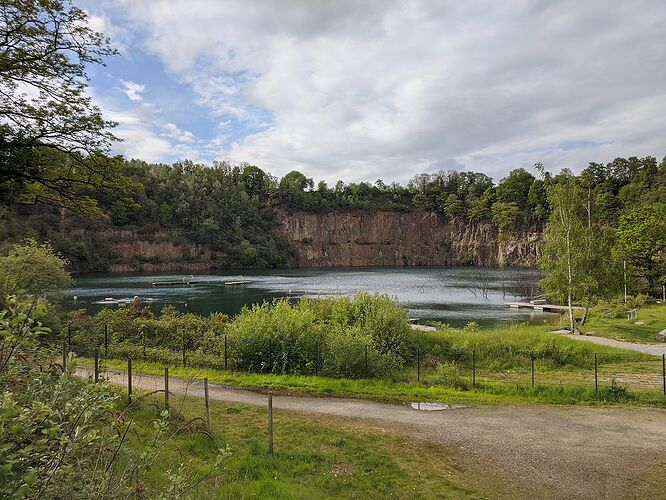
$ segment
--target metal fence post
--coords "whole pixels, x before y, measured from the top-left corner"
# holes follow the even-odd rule
[[[212,425],[210,409],[209,394],[208,378],[206,376],[204,379],[204,390],[205,402],[206,414],[207,424],[206,428],[209,433],[212,433]]]
[[[366,378],[368,375],[368,347],[366,343],[365,348],[365,357],[364,355],[365,361],[365,372]]]
[[[597,354],[595,351],[594,356],[594,360],[595,380],[595,392],[599,393],[598,392],[598,365]]]
[[[164,380],[165,402],[165,409],[169,410],[169,369],[167,365],[165,365],[164,368]]]
[[[132,359],[128,357],[128,401],[131,405],[132,399]]]
[[[473,349],[472,356],[472,368],[473,374],[472,372],[473,378],[473,386],[476,386],[476,362],[475,349]]]
[[[271,391],[269,391],[268,396],[268,448],[269,454],[273,455],[273,404],[272,400],[273,396]]]
[[[663,395],[666,396],[666,354],[662,354],[662,370],[663,390]]]
[[[186,365],[186,351],[185,338],[185,334],[183,330],[182,335],[182,363],[185,368]]]
[[[97,383],[99,382],[99,352],[98,348],[95,348],[94,353],[94,382]]]

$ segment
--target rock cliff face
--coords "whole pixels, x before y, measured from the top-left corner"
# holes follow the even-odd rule
[[[364,266],[453,266],[465,264],[484,266],[504,265],[515,266],[534,266],[538,260],[541,229],[537,227],[520,229],[510,236],[498,234],[497,229],[490,224],[471,222],[427,212],[332,212],[324,214],[278,212],[279,231],[298,251],[297,267]],[[134,272],[201,271],[224,268],[226,263],[223,255],[212,251],[209,247],[191,242],[176,233],[167,231],[145,234],[129,229],[116,229],[102,232],[101,236],[105,246],[110,248],[109,270],[113,272]]]
[[[426,212],[333,212],[324,214],[280,212],[280,232],[297,248],[299,255],[299,267],[354,266],[453,266],[467,263],[484,266],[504,265],[515,266],[534,266],[539,257],[540,228],[522,228],[512,236],[500,235],[495,227],[486,223],[477,223]]]
[[[110,249],[113,257],[109,265],[109,272],[133,272],[137,271],[156,272],[181,271],[201,271],[219,268],[218,256],[206,246],[193,243],[172,232],[163,231],[147,234],[142,234],[134,230],[124,229],[105,231],[101,235]]]

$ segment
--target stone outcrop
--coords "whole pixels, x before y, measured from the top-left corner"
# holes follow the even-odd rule
[[[496,228],[488,223],[478,223],[427,212],[333,212],[321,214],[300,212],[294,213],[281,212],[279,216],[281,233],[297,248],[299,255],[299,267],[356,266],[453,266],[472,262],[476,265],[487,266],[501,265],[518,266],[534,266],[539,257],[540,228],[521,228],[511,235],[499,234]]]

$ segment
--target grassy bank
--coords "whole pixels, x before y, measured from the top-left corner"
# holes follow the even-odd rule
[[[193,498],[326,498],[335,497],[358,498],[443,498],[484,498],[498,496],[508,497],[516,494],[515,485],[512,490],[492,471],[471,474],[468,465],[470,458],[457,448],[416,441],[366,422],[362,428],[343,420],[319,416],[315,418],[277,411],[274,418],[275,450],[272,456],[267,453],[266,408],[212,401],[213,439],[200,431],[192,430],[178,434],[167,443],[158,457],[145,484],[145,491],[162,491],[182,461],[194,472],[193,482],[202,481],[185,493]],[[158,415],[161,397],[147,397],[132,414],[139,424],[137,434],[129,433],[128,451],[139,450],[146,437],[145,426]],[[203,416],[202,399],[190,398],[175,398],[171,406],[184,421]],[[223,461],[220,468],[208,474],[219,448],[231,447],[231,456]]]
[[[477,378],[477,386],[463,389],[426,382],[411,382],[365,379],[356,380],[309,376],[241,373],[214,369],[171,366],[169,376],[187,379],[202,379],[206,377],[213,383],[255,390],[270,390],[286,394],[305,394],[319,396],[353,397],[392,402],[425,401],[472,404],[521,404],[530,403],[604,405],[612,404],[666,407],[666,398],[657,390],[630,390],[619,384],[601,383],[597,393],[593,383],[580,383],[570,374],[558,383],[536,383],[533,388],[529,380],[517,381],[499,381],[481,376]],[[133,372],[161,376],[165,372],[162,364],[147,362],[133,361]],[[102,365],[111,369],[126,370],[128,364],[123,360],[105,360]],[[88,366],[92,364],[90,359],[83,359],[82,364]]]
[[[447,328],[433,332],[410,332],[406,342],[409,348],[405,363],[399,370],[387,375],[347,377],[319,376],[313,372],[318,363],[308,365],[306,373],[255,373],[248,371],[225,369],[224,352],[211,353],[200,350],[187,354],[187,366],[183,366],[183,354],[170,349],[148,348],[126,342],[111,345],[105,366],[122,370],[126,369],[126,358],[133,357],[135,370],[149,374],[162,375],[164,363],[170,365],[172,375],[188,379],[207,376],[212,382],[256,390],[268,389],[288,393],[358,397],[389,401],[435,401],[473,403],[519,403],[530,402],[564,404],[625,404],[666,406],[666,398],[662,393],[663,382],[661,358],[636,352],[587,343],[549,333],[553,326],[548,324],[532,326],[522,324],[493,329]],[[638,332],[646,328],[654,329],[666,316],[666,306],[653,306],[640,309],[639,317],[648,318],[645,325],[633,325],[624,319],[592,320],[589,329],[603,327],[607,336],[619,331]],[[356,372],[363,374],[363,360],[361,356]],[[274,349],[281,345],[275,342]]]
[[[636,320],[631,322],[624,318],[614,318],[592,317],[588,324],[583,331],[588,334],[632,342],[647,343],[654,343],[656,334],[660,331],[666,328],[666,304],[657,304],[639,308]]]

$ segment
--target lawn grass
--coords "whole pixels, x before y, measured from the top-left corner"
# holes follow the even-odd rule
[[[213,439],[200,431],[189,430],[171,439],[158,456],[145,481],[146,493],[162,491],[166,485],[169,472],[175,472],[182,462],[195,473],[194,482],[201,481],[197,486],[185,492],[191,498],[351,498],[485,498],[514,496],[517,492],[506,486],[505,481],[492,471],[471,473],[468,466],[469,458],[455,447],[416,441],[368,422],[361,427],[349,421],[321,416],[306,416],[284,411],[276,411],[274,415],[274,455],[267,454],[266,408],[213,401],[211,407]],[[138,453],[147,439],[149,423],[158,416],[161,397],[148,395],[132,413],[138,424],[135,434],[130,432],[127,453]],[[185,420],[204,417],[203,400],[192,397],[173,397],[172,411]],[[219,450],[227,445],[233,450],[231,456],[223,461],[222,467],[208,474]]]
[[[655,337],[657,333],[666,328],[666,304],[654,304],[656,305],[645,306],[638,309],[637,319],[631,322],[624,318],[608,318],[592,317],[583,331],[587,334],[625,341],[643,343],[656,343]],[[635,324],[637,320],[639,324]]]

